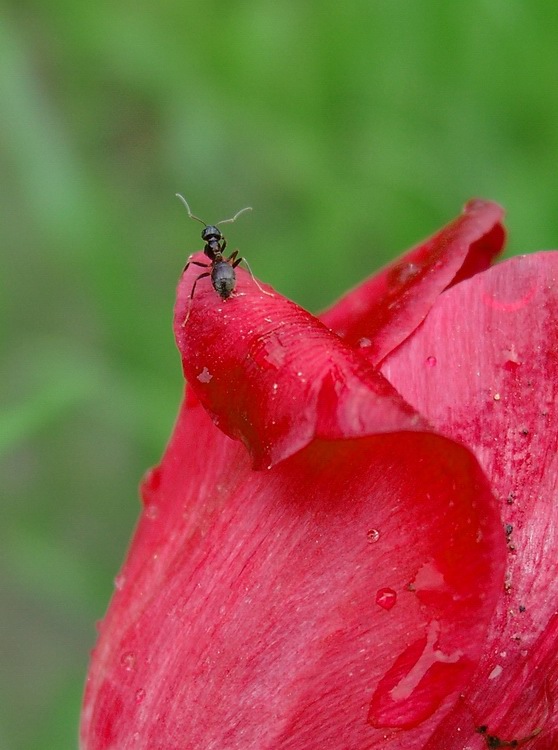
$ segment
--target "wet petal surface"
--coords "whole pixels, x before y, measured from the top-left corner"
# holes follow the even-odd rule
[[[262,749],[336,747],[340,734],[351,749],[384,747],[386,735],[416,726],[443,703],[453,702],[476,663],[501,584],[500,530],[489,487],[468,451],[436,435],[399,434],[331,441],[318,440],[270,471],[252,472],[244,448],[219,433],[200,406],[192,404],[184,409],[162,465],[147,476],[144,486],[144,512],[98,641],[89,675],[82,727],[82,747],[97,750],[140,748],[258,747]]]
[[[489,267],[494,258],[501,252],[505,239],[505,234],[502,224],[503,211],[497,204],[478,200],[468,202],[460,216],[430,238],[409,251],[343,297],[319,317],[323,323],[341,336],[347,343],[361,348],[363,356],[373,363],[378,363],[413,332],[427,315],[441,293],[450,286]]]
[[[558,312],[558,253],[542,253],[510,260],[444,293],[419,331],[384,362],[383,372],[409,402],[424,413],[440,431],[470,446],[491,480],[501,508],[502,524],[508,547],[505,584],[498,609],[492,621],[484,656],[466,701],[435,737],[446,742],[448,750],[462,748],[464,727],[487,724],[492,734],[505,738],[527,736],[540,725],[543,731],[529,742],[528,748],[551,748],[558,742],[556,713],[553,708],[558,690],[556,609],[558,604],[558,514],[556,500],[558,488],[557,430],[558,338],[556,323]],[[455,729],[461,727],[459,739]]]
[[[197,396],[221,430],[231,437],[242,440],[252,455],[258,468],[271,466],[304,447],[315,437],[340,438],[403,430],[426,429],[428,424],[400,396],[381,374],[311,315],[279,294],[263,294],[246,272],[237,269],[239,292],[230,299],[221,300],[208,282],[196,295],[187,323],[183,325],[190,306],[190,292],[196,272],[185,274],[180,283],[175,314],[175,332],[183,363],[184,374]]]

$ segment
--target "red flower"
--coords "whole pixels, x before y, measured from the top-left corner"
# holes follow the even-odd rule
[[[237,293],[223,302],[206,279],[199,282],[186,326],[190,289],[201,269],[191,266],[179,285],[174,328],[189,386],[171,441],[160,465],[143,482],[144,511],[91,660],[82,717],[82,750],[362,750],[372,748],[454,750],[525,745],[538,750],[558,747],[558,722],[556,714],[558,623],[558,532],[556,427],[558,255],[551,253],[515,258],[486,271],[504,242],[500,208],[473,201],[453,223],[341,300],[318,320],[278,294],[265,294],[239,268]]]

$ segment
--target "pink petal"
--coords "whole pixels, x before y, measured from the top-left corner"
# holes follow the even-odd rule
[[[410,433],[327,441],[317,440],[270,471],[252,472],[244,448],[221,434],[192,399],[179,416],[174,435],[160,467],[149,474],[144,487],[145,509],[92,658],[82,720],[82,750],[197,750],[201,748],[307,750],[315,748],[368,749],[414,737],[414,727],[440,707],[451,707],[476,664],[501,584],[504,549],[499,521],[486,480],[467,450],[437,435]],[[389,588],[396,602],[387,608],[377,598]],[[385,726],[410,728],[402,734]]]
[[[410,335],[424,319],[440,294],[448,287],[485,269],[501,251],[506,236],[501,223],[503,211],[497,204],[475,199],[466,205],[463,214],[430,238],[408,252],[350,292],[320,316],[323,323],[342,337],[348,344],[361,347],[363,355],[376,364]]]
[[[339,438],[405,430],[424,430],[427,424],[399,395],[383,376],[309,313],[277,294],[263,294],[246,272],[237,269],[238,291],[232,298],[222,301],[207,280],[198,284],[194,301],[190,301],[191,288],[198,270],[192,265],[192,273],[185,274],[180,282],[175,313],[175,333],[182,356],[184,373],[197,397],[222,431],[231,437],[242,440],[252,454],[256,468],[270,467],[304,447],[316,437]],[[183,325],[191,306],[187,324]]]
[[[553,707],[558,691],[558,630],[556,614],[558,606],[558,439],[556,430],[558,389],[558,253],[541,253],[508,261],[452,288],[441,296],[421,327],[385,361],[382,370],[395,387],[443,433],[471,447],[490,479],[501,506],[502,523],[506,527],[508,542],[506,585],[490,628],[483,659],[461,705],[455,708],[428,748],[461,749],[476,726],[487,725],[491,734],[507,740],[528,736],[537,727],[543,731],[529,741],[528,748],[553,748],[558,746],[558,717]]]

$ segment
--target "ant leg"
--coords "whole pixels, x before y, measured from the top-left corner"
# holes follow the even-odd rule
[[[263,289],[256,279],[248,262],[245,258],[240,257],[236,258],[232,264],[232,267],[235,268],[243,261],[247,267],[251,277],[254,282],[260,291],[268,296],[274,296],[273,294]],[[234,253],[235,256],[238,251]]]
[[[195,289],[200,279],[207,277],[208,277],[212,274],[210,272],[206,272],[199,275],[194,282],[191,292],[190,297],[190,301],[192,301],[194,296]],[[202,266],[205,267],[209,267],[207,266]]]
[[[195,265],[204,268],[209,268],[211,264],[207,264],[201,263],[197,261],[193,261],[190,259],[194,256],[190,255],[188,260],[182,272],[183,273],[187,270],[190,265]]]
[[[239,251],[237,250],[235,250],[227,259],[227,261],[233,265],[234,268],[236,266],[231,262],[235,261],[236,256],[237,256]]]
[[[182,324],[183,328],[186,324],[190,315],[192,303],[196,286],[199,280],[205,277],[209,277],[211,275],[210,272],[206,272],[199,275],[194,282],[190,295],[188,309],[186,317]],[[203,267],[208,267],[201,264],[197,264]]]

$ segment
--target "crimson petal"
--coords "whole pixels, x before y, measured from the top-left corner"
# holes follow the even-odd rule
[[[83,750],[197,749],[201,747],[307,750],[324,747],[366,750],[377,747],[415,747],[434,711],[437,722],[450,710],[476,667],[501,586],[506,545],[487,479],[468,450],[449,439],[426,431],[427,425],[387,381],[309,315],[279,297],[259,293],[248,276],[239,272],[238,295],[222,302],[208,283],[199,283],[194,301],[189,300],[195,270],[181,282],[175,325],[185,371],[195,393],[186,400],[162,464],[148,475],[143,490],[145,509],[92,658],[82,718]],[[270,471],[252,471],[244,448],[215,428],[197,398],[221,429],[248,445],[258,466],[274,465]]]
[[[451,705],[476,664],[501,583],[503,548],[502,535],[486,480],[468,451],[440,436],[409,433],[328,441],[317,440],[270,471],[252,472],[243,447],[219,433],[200,406],[185,404],[161,466],[149,474],[144,485],[145,509],[92,658],[82,720],[82,750],[179,750],[217,747],[232,750],[310,750],[324,747],[362,750],[385,746],[386,727],[408,727],[404,737],[413,737],[414,727],[442,705]]]
[[[479,200],[469,201],[460,216],[430,238],[414,248],[347,294],[320,316],[323,323],[341,336],[348,344],[361,347],[363,355],[376,365],[411,334],[426,316],[438,297],[446,288],[487,268],[495,257],[501,252],[505,239],[505,233],[501,223],[503,211],[497,204]]]
[[[458,707],[435,737],[447,750],[462,749],[467,727],[473,734],[475,725],[487,725],[491,733],[504,739],[526,736],[539,727],[542,731],[530,740],[529,748],[554,748],[558,742],[558,716],[552,708],[558,693],[558,630],[555,614],[558,603],[558,512],[556,502],[558,487],[558,354],[558,253],[541,253],[507,261],[443,293],[421,328],[385,361],[382,370],[399,391],[443,433],[471,447],[490,479],[499,501],[508,543],[506,585],[492,623],[482,662],[466,695],[466,707]],[[457,738],[456,725],[462,728]]]
[[[182,356],[184,373],[194,392],[221,430],[231,437],[242,440],[251,452],[256,468],[269,467],[298,451],[316,437],[340,438],[403,430],[424,430],[428,425],[400,396],[382,375],[310,314],[279,295],[259,291],[246,272],[237,270],[239,293],[224,301],[219,299],[208,281],[202,290],[197,285],[195,301],[189,298],[196,273],[194,269],[184,275],[179,286],[175,317],[175,333]]]

